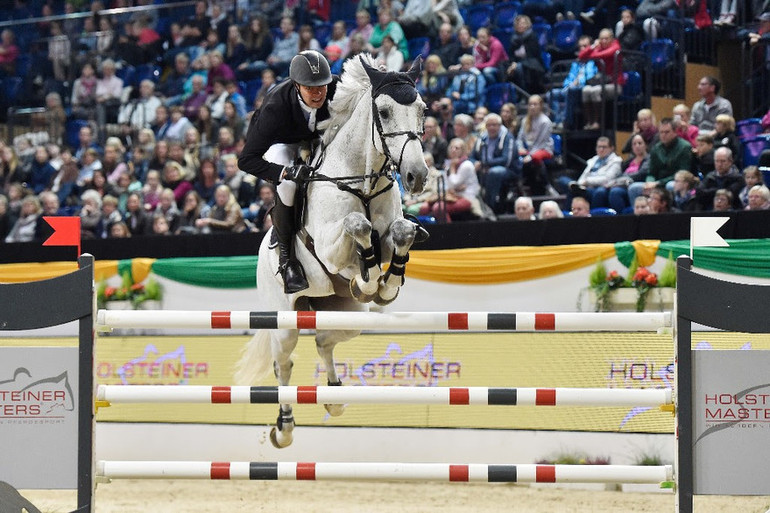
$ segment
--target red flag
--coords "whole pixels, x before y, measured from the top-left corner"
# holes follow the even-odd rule
[[[43,243],[43,246],[77,246],[77,255],[80,256],[81,252],[81,218],[76,216],[70,217],[44,216],[43,219],[54,229],[54,233]]]

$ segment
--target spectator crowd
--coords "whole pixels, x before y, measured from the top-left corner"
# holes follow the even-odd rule
[[[674,1],[641,0],[636,7],[618,10],[607,0],[587,2],[536,2],[505,18],[501,8],[485,23],[473,24],[473,4],[466,1],[389,0],[352,2],[351,19],[332,19],[335,2],[254,0],[211,2],[197,0],[191,12],[167,12],[149,0],[114,0],[110,3],[43,0],[16,0],[6,15],[21,21],[43,16],[25,29],[4,29],[0,35],[0,80],[17,77],[41,91],[44,110],[31,114],[31,131],[0,143],[0,237],[8,243],[39,239],[44,229],[43,215],[80,215],[85,238],[257,231],[271,227],[268,212],[274,201],[274,186],[239,170],[237,162],[251,118],[258,115],[266,94],[287,76],[290,59],[305,48],[323,51],[335,73],[341,73],[344,62],[363,52],[373,52],[383,69],[403,70],[418,53],[426,59],[417,87],[429,107],[422,143],[432,178],[419,196],[404,195],[404,211],[440,220],[492,219],[506,213],[519,220],[590,215],[598,209],[636,215],[680,211],[770,208],[770,194],[759,168],[770,164],[770,153],[751,163],[743,163],[743,145],[730,100],[720,95],[721,83],[711,75],[698,83],[699,101],[690,107],[681,103],[659,122],[648,108],[639,111],[632,135],[623,148],[597,131],[596,152],[583,169],[567,170],[557,144],[570,130],[598,131],[603,103],[615,97],[626,79],[615,56],[619,50],[638,50],[644,40],[657,37],[655,16],[678,8]],[[580,27],[563,81],[554,84],[549,75],[551,55],[546,52],[535,28],[568,21]],[[770,6],[760,1],[737,13],[734,2],[722,2],[714,24],[728,26],[749,18],[744,36],[757,45],[770,36]],[[770,132],[770,113],[761,120],[761,131]],[[105,15],[104,9],[139,7]]]

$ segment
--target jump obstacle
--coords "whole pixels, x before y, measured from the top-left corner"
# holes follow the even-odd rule
[[[452,312],[396,312],[390,313],[311,311],[256,312],[240,311],[201,311],[101,310],[97,313],[96,330],[107,331],[114,328],[179,329],[294,329],[366,330],[387,331],[399,330],[412,331],[509,331],[534,332],[541,331],[560,332],[583,331],[655,331],[671,326],[671,312],[633,313],[532,313]]]
[[[586,388],[529,388],[358,386],[348,387],[322,386],[220,386],[98,385],[96,397],[97,401],[114,404],[123,403],[252,404],[410,404],[433,405],[491,405],[524,406],[648,407],[663,407],[673,404],[671,389],[608,389]]]
[[[0,285],[7,297],[24,299],[0,314],[0,330],[32,329],[80,319],[78,411],[78,459],[77,466],[78,512],[92,512],[95,481],[122,478],[253,479],[326,479],[479,481],[534,482],[657,482],[674,480],[677,488],[677,512],[691,513],[693,493],[712,493],[704,485],[694,491],[695,472],[707,472],[697,464],[694,438],[693,397],[688,393],[677,396],[677,459],[674,466],[644,467],[612,465],[601,466],[354,463],[230,462],[93,462],[93,331],[121,327],[181,327],[238,328],[273,323],[273,328],[406,330],[418,326],[421,330],[601,331],[628,331],[657,330],[671,325],[669,314],[554,314],[438,313],[356,315],[355,321],[349,312],[334,317],[331,312],[98,312],[96,323],[92,323],[93,287],[93,258],[86,255],[79,260],[81,270],[67,277],[28,284]],[[694,390],[692,375],[696,370],[691,357],[691,322],[727,329],[757,333],[770,332],[770,319],[762,312],[770,295],[766,287],[732,284],[715,280],[691,273],[689,260],[682,256],[678,262],[679,294],[677,300],[677,390]],[[145,401],[155,396],[188,402],[241,402],[256,396],[259,402],[295,398],[299,401],[408,401],[412,404],[422,392],[377,392],[360,387],[350,387],[332,392],[325,387],[188,387],[190,391],[174,392],[137,387],[111,387],[97,389],[103,400],[120,401],[119,396]],[[421,396],[420,401],[438,401],[442,404],[497,404],[498,399],[522,405],[525,397],[536,405],[562,405],[577,397],[564,389],[497,389],[476,387],[421,390],[442,390],[435,395]],[[66,282],[69,297],[66,305],[42,312],[30,307],[33,298],[58,296]],[[619,399],[604,389],[578,389],[593,401],[605,405]],[[672,397],[643,394],[632,400],[669,405]],[[757,474],[763,474],[742,459],[737,463]],[[39,314],[37,318],[19,314],[25,310]],[[628,323],[620,328],[616,323],[628,316]],[[80,288],[82,293],[72,300],[73,290]],[[744,312],[754,317],[748,326]],[[123,391],[119,388],[136,388],[138,392]],[[538,396],[550,398],[538,404]],[[90,277],[85,286],[83,276]],[[179,391],[185,387],[169,387]]]
[[[593,465],[542,465],[538,464],[510,465],[423,463],[380,463],[360,462],[354,463],[322,462],[218,462],[110,461],[97,463],[97,475],[110,479],[188,479],[211,480],[298,480],[404,481],[408,480],[454,482],[557,483],[658,483],[673,480],[673,466]]]

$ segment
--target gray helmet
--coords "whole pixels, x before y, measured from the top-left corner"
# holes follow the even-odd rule
[[[293,57],[290,64],[289,74],[289,78],[298,84],[311,87],[327,85],[332,81],[331,71],[328,63],[325,57],[320,53],[314,50],[306,50]]]

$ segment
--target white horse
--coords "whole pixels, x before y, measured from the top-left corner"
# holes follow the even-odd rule
[[[260,299],[268,310],[315,310],[366,311],[371,300],[383,305],[395,300],[402,283],[408,252],[419,230],[418,225],[403,218],[399,188],[395,181],[395,173],[399,173],[404,187],[416,193],[421,190],[428,174],[420,143],[425,107],[414,85],[420,66],[416,61],[407,73],[384,73],[376,70],[373,57],[366,55],[347,62],[330,106],[330,119],[325,122],[323,142],[313,161],[316,170],[308,183],[303,226],[295,242],[296,253],[305,270],[310,287],[296,294],[286,295],[278,269],[278,253],[270,244],[270,234],[266,235],[260,247],[257,276]],[[247,384],[258,382],[273,368],[280,385],[289,385],[292,367],[291,354],[298,340],[298,330],[259,330],[247,345],[238,364],[236,383]],[[336,344],[357,336],[360,331],[344,330],[318,330],[315,337],[317,350],[325,366],[329,385],[341,385],[335,369],[333,350]],[[271,431],[271,442],[277,447],[285,447],[292,443],[294,423],[291,406],[281,404],[276,428]],[[342,415],[343,405],[325,405],[331,415]],[[383,274],[380,263],[387,261],[390,267]]]

